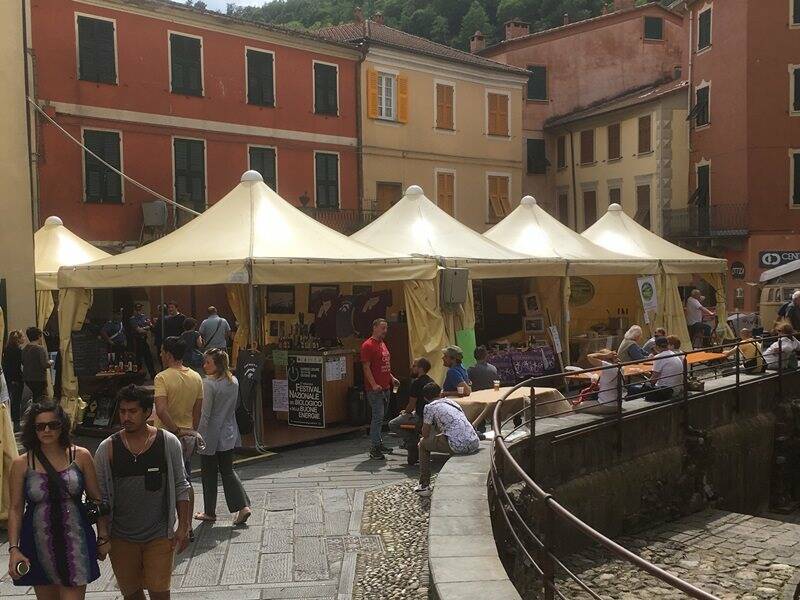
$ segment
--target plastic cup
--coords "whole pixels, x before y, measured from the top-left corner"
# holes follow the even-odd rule
[[[460,397],[461,395],[461,397],[465,396],[465,392],[466,390],[464,386],[458,386],[457,390]]]
[[[499,391],[500,387],[500,380],[493,380],[493,385],[494,391]]]

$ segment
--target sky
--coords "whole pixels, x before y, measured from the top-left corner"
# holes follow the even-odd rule
[[[225,11],[226,7],[229,2],[237,5],[244,6],[252,5],[255,6],[260,6],[268,0],[204,0],[208,8],[214,10]]]

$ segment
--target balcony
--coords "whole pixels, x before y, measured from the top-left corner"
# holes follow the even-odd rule
[[[304,207],[298,207],[301,211],[327,226],[337,231],[346,235],[351,235],[375,220],[382,214],[382,211],[374,208],[354,209],[334,209],[306,206]],[[371,206],[370,202],[365,200],[364,205]]]
[[[747,209],[747,204],[716,204],[709,206],[692,205],[678,209],[664,209],[662,214],[664,237],[684,240],[717,238],[722,237],[731,238],[748,236],[749,231]]]

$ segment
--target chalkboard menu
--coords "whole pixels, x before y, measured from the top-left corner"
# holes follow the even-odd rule
[[[78,376],[90,377],[95,375],[100,371],[106,368],[108,359],[106,344],[98,338],[97,334],[87,330],[82,330],[77,332],[72,332],[71,337],[74,368],[75,374]]]
[[[323,379],[323,357],[312,355],[299,355],[289,354],[287,366],[288,392],[288,423],[295,426],[325,428],[324,410]]]

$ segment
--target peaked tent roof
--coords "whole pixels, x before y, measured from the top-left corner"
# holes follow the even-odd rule
[[[568,274],[573,275],[614,274],[640,274],[657,272],[658,261],[650,259],[636,259],[613,252],[595,244],[563,224],[544,210],[532,196],[524,196],[519,206],[501,221],[483,235],[488,238],[517,252],[538,258],[560,258],[568,260]]]
[[[257,171],[247,171],[234,189],[203,213],[170,234],[134,250],[89,264],[59,271],[60,287],[128,287],[150,285],[196,285],[234,283],[243,284],[379,281],[434,278],[437,272],[434,261],[380,251],[358,242],[325,226],[291,205],[265,184]]]
[[[477,278],[520,277],[538,275],[565,275],[566,261],[557,257],[534,258],[514,251],[499,244],[476,232],[446,213],[425,196],[421,187],[412,184],[395,205],[368,226],[353,234],[351,238],[395,253],[433,257],[444,260],[448,266],[470,268],[470,277]]]
[[[666,273],[719,273],[727,271],[727,261],[694,253],[669,242],[635,222],[632,218],[626,215],[619,204],[610,204],[605,215],[589,228],[581,234],[596,244],[607,249],[630,257],[654,259],[660,261]]]
[[[80,238],[63,225],[63,221],[58,216],[49,216],[42,227],[34,233],[35,271],[35,282],[37,290],[58,290],[57,279],[58,270],[62,266],[70,266],[88,263],[112,256]]]

